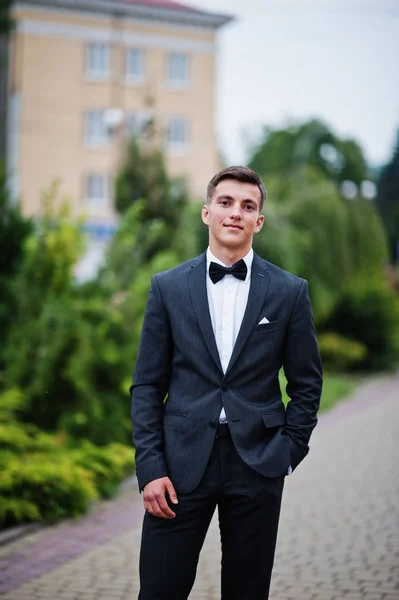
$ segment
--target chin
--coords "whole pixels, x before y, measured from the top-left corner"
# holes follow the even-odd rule
[[[240,248],[245,246],[246,244],[247,243],[243,241],[244,240],[228,238],[230,239],[225,239],[220,242],[227,248],[235,249]]]
[[[222,239],[227,240],[236,241],[240,243],[244,242],[244,238],[242,230],[228,230],[224,231],[224,235],[221,236]]]

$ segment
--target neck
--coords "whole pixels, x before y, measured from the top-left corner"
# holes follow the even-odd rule
[[[248,254],[250,250],[250,246],[245,249],[234,249],[216,247],[215,249],[210,241],[209,247],[212,254],[227,266],[229,266],[242,259]]]

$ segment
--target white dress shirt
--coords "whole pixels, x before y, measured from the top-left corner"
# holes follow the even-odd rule
[[[226,372],[231,356],[241,325],[246,307],[250,288],[251,270],[253,258],[253,252],[252,247],[249,252],[243,259],[247,266],[247,274],[245,280],[240,280],[230,274],[225,275],[220,281],[214,284],[209,276],[209,266],[212,261],[226,267],[232,265],[226,265],[214,256],[208,247],[206,258],[207,260],[207,292],[209,308],[213,330],[222,367],[224,373]],[[227,422],[226,415],[223,407],[219,417],[219,422],[223,423]]]

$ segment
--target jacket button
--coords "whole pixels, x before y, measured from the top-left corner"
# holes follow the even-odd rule
[[[227,392],[229,388],[228,387],[227,385],[223,384],[221,387],[221,388],[223,392]]]

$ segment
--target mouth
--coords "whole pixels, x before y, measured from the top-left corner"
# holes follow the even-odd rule
[[[243,228],[243,227],[239,225],[230,224],[226,224],[223,226],[231,229],[240,230],[244,229]]]

